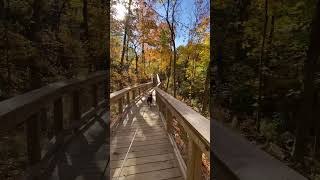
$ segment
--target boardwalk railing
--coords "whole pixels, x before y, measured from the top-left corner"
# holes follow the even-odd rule
[[[156,94],[156,101],[160,111],[165,120],[165,124],[170,140],[173,144],[175,148],[175,153],[179,162],[180,168],[183,174],[183,176],[189,180],[198,180],[202,179],[202,173],[201,169],[202,165],[202,154],[205,154],[208,159],[210,159],[210,121],[194,110],[190,107],[175,98],[162,90],[158,88],[155,88]],[[182,127],[187,134],[188,140],[188,144],[187,148],[188,150],[188,158],[187,163],[185,163],[178,149],[174,139],[173,126],[173,122],[174,118]]]
[[[11,98],[0,103],[0,134],[5,134],[11,132],[17,127],[21,125],[25,126],[28,162],[28,166],[29,168],[25,176],[30,176],[26,178],[35,179],[42,174],[49,162],[57,151],[60,150],[63,145],[70,141],[76,132],[79,131],[95,119],[103,114],[107,110],[106,105],[106,99],[107,95],[105,90],[107,79],[107,73],[104,71],[91,74],[87,77],[80,79],[75,79],[57,82],[15,97]],[[49,109],[48,106],[53,106],[53,127],[52,127],[54,134],[46,147],[41,147],[41,124],[47,123],[47,116],[43,117],[41,114]],[[64,115],[65,105],[63,99],[67,96],[71,98],[72,106],[72,114],[69,120],[70,123],[68,127],[64,127]],[[80,92],[84,89],[89,89],[91,98],[91,104],[85,104],[80,100],[85,95]],[[99,98],[99,93],[103,96]]]
[[[124,106],[127,106],[129,109],[129,104],[142,94],[144,93],[152,87],[154,86],[154,82],[143,83],[145,84],[136,85],[131,87],[127,87],[121,90],[114,92],[110,94],[110,100],[112,104],[117,104],[118,106],[118,113],[120,116],[119,120],[120,118],[121,120],[121,115],[125,114],[125,110]],[[119,121],[114,121],[112,122],[111,123],[111,128],[112,130],[114,126],[116,126]]]
[[[307,180],[306,178],[296,172],[285,165],[285,164],[274,158],[254,145],[244,138],[228,129],[218,122],[214,121],[212,123],[211,129],[213,132],[214,141],[213,139],[213,155],[212,160],[214,167],[213,178],[221,180]]]

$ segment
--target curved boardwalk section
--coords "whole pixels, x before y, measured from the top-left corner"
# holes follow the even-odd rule
[[[172,145],[171,145],[162,121],[161,120],[157,109],[155,105],[155,101],[153,101],[153,105],[149,106],[146,102],[146,98],[143,98],[133,105],[121,124],[119,126],[111,139],[111,148],[110,175],[113,180],[146,180],[183,179],[174,152]]]

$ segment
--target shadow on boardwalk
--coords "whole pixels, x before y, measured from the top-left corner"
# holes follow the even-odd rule
[[[157,179],[157,180],[174,178],[175,179],[183,179],[173,152],[173,148],[170,143],[165,130],[154,101],[152,106],[148,106],[146,102],[146,97],[143,98],[132,105],[128,113],[120,124],[115,133],[111,139],[111,151],[110,172],[113,180],[123,180],[121,179],[132,180],[140,179],[147,180],[152,180]]]
[[[108,115],[106,114],[101,118],[103,119],[98,119],[85,131],[79,135],[66,147],[66,151],[59,155],[58,160],[54,168],[53,175],[48,179],[53,180],[90,180],[94,179],[96,180],[105,179],[109,177],[108,169],[106,172],[106,167],[108,163],[109,155],[109,147],[107,141],[109,138],[107,135],[108,132],[107,127],[107,119]]]

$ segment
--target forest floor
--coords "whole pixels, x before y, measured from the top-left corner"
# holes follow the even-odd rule
[[[224,112],[220,113],[219,117],[227,117],[230,119],[221,118],[224,120],[220,121],[227,127],[237,133],[240,134],[252,143],[282,162],[286,165],[295,170],[307,178],[311,180],[320,180],[320,161],[313,158],[310,152],[304,159],[304,163],[301,163],[295,160],[292,155],[293,149],[294,136],[289,132],[285,132],[278,135],[279,137],[275,140],[267,140],[266,135],[262,132],[257,131],[255,122],[252,117],[245,120],[231,120],[230,114],[226,114],[226,109]],[[307,146],[311,148],[311,143]],[[268,132],[268,129],[264,130]]]

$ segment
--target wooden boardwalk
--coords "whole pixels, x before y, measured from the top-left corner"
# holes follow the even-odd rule
[[[165,131],[163,122],[162,122],[154,100],[151,107],[148,106],[146,102],[146,98],[143,98],[139,101],[130,109],[130,111],[124,119],[123,123],[120,124],[115,134],[111,139],[111,146],[110,177],[114,180],[165,180],[163,179],[178,180],[183,179],[182,175],[178,166],[178,162],[176,159],[173,148]]]
[[[58,160],[56,164],[53,169],[53,173],[49,179],[52,180],[104,180],[109,178],[109,173],[105,172],[108,164],[109,154],[109,150],[107,140],[106,131],[108,115],[106,114],[102,116],[102,118],[97,120],[90,126],[73,139],[71,143],[66,147],[66,150],[59,154]]]

